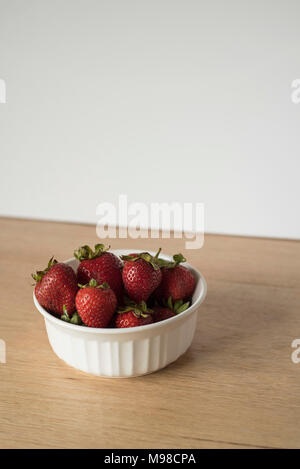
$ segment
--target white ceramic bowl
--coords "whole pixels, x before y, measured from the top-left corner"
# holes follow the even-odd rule
[[[158,370],[173,362],[185,352],[190,346],[194,336],[199,308],[205,297],[207,289],[205,279],[198,270],[186,263],[184,265],[190,269],[196,278],[196,286],[191,305],[187,310],[167,320],[139,327],[119,329],[109,328],[92,328],[70,324],[51,315],[39,304],[34,293],[33,297],[35,305],[44,318],[49,341],[55,353],[68,364],[82,371],[102,377],[134,377],[150,373]],[[130,250],[111,250],[115,255],[127,254],[134,252],[141,252],[141,250],[132,249]],[[74,258],[64,262],[76,270],[79,262]],[[161,255],[166,259],[172,259],[168,256]]]

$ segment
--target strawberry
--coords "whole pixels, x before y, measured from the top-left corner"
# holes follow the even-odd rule
[[[159,322],[170,318],[184,311],[188,308],[190,303],[189,302],[183,303],[182,299],[177,301],[173,304],[171,297],[169,297],[168,301],[165,306],[155,306],[153,316],[154,322]]]
[[[137,303],[147,300],[153,291],[157,288],[161,281],[162,275],[158,262],[158,257],[160,249],[154,258],[149,253],[145,252],[138,254],[133,254],[120,257],[124,261],[124,265],[122,275],[124,285],[129,297]]]
[[[112,253],[107,252],[103,244],[97,244],[94,251],[87,245],[80,247],[77,252],[75,250],[74,255],[80,262],[77,272],[78,283],[83,284],[87,284],[91,279],[95,279],[98,284],[107,283],[117,296],[118,301],[121,301],[123,294],[123,286],[121,268],[122,270],[122,264],[119,258]]]
[[[175,313],[171,310],[169,308],[165,308],[160,306],[156,306],[155,308],[154,306],[154,314],[153,316],[154,322],[159,322],[170,318],[175,316]]]
[[[61,315],[64,313],[64,306],[71,315],[75,310],[75,299],[78,288],[76,275],[72,268],[64,263],[59,263],[52,257],[49,261],[47,268],[43,271],[37,271],[36,274],[32,274],[33,279],[36,281],[35,291],[35,295],[40,305],[52,312]]]
[[[129,302],[128,305],[123,308],[118,310],[115,321],[115,326],[118,328],[122,328],[135,327],[149,324],[153,322],[152,313],[153,311],[147,307],[146,303],[142,301],[139,305],[138,305],[133,302]]]
[[[117,313],[114,313],[114,314],[111,319],[107,326],[107,328],[115,328],[115,323],[117,315]]]
[[[82,285],[76,296],[76,309],[81,319],[86,326],[98,328],[103,328],[108,325],[117,307],[117,299],[115,294],[108,284],[104,283],[101,285],[97,285],[96,279],[91,279],[87,285]]]
[[[159,259],[159,263],[161,267],[162,275],[161,283],[155,292],[155,298],[159,301],[163,300],[167,301],[170,296],[175,303],[178,300],[183,300],[191,297],[194,291],[196,283],[194,277],[187,267],[179,265],[181,262],[185,262],[186,260],[181,254],[173,255],[173,262]]]

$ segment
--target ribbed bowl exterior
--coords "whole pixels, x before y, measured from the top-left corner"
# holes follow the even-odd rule
[[[111,335],[86,334],[62,328],[46,319],[45,318],[46,327],[50,343],[55,353],[68,364],[78,369],[91,374],[108,377],[133,377],[153,372],[164,367],[175,360],[186,351],[191,344],[195,332],[197,317],[197,310],[184,321],[181,321],[174,326],[170,324],[158,329],[146,330],[141,334]]]
[[[202,275],[195,269],[189,266],[198,281],[193,298],[193,304],[189,309],[175,317],[161,322],[136,328],[120,329],[96,329],[72,325],[54,317],[41,307],[34,296],[34,302],[37,308],[43,315],[50,344],[58,357],[76,369],[95,375],[105,377],[132,377],[147,374],[158,370],[173,362],[187,350],[192,342],[196,327],[198,310],[201,303],[204,299],[206,292],[206,284]],[[76,269],[77,263],[76,259],[70,259],[67,263]],[[119,255],[121,251],[112,251]]]

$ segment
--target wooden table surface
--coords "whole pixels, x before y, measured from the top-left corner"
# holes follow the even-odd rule
[[[191,348],[175,363],[160,371],[143,377],[127,379],[108,379],[90,376],[68,366],[53,353],[48,342],[43,319],[33,306],[31,272],[44,266],[53,253],[60,261],[71,257],[73,249],[83,244],[99,243],[94,226],[8,219],[2,218],[0,222],[1,256],[0,338],[7,343],[7,363],[0,365],[0,448],[190,448],[300,447],[300,366],[291,361],[291,342],[300,335],[300,246],[298,241],[276,240],[207,235],[203,249],[184,251],[184,240],[117,240],[108,241],[115,248],[138,248],[154,250],[161,245],[166,253],[183,252],[191,263],[201,270],[208,282],[208,296],[200,311],[195,337]]]

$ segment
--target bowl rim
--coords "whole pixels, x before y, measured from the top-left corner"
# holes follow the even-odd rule
[[[63,328],[79,332],[88,333],[112,335],[127,334],[135,332],[141,332],[147,330],[157,329],[168,324],[170,325],[187,317],[204,301],[207,293],[207,283],[202,273],[197,269],[188,263],[181,263],[190,270],[198,275],[198,284],[200,281],[201,289],[199,295],[193,304],[183,312],[166,320],[141,326],[139,326],[128,328],[95,328],[72,324],[62,320],[52,315],[44,308],[40,305],[35,295],[35,290],[33,290],[33,300],[35,305],[39,312],[43,315],[45,319]],[[117,249],[108,251],[119,256],[121,253],[126,254],[133,252],[144,252],[143,250],[137,249]],[[61,262],[69,264],[72,262],[77,260],[73,257]],[[161,257],[171,260],[172,257],[163,253]],[[152,254],[156,254],[150,251],[148,251]]]

